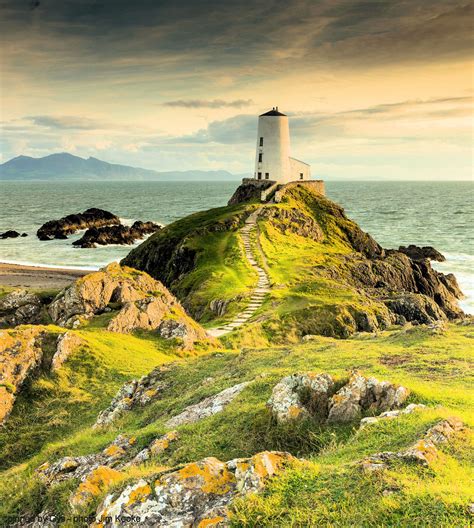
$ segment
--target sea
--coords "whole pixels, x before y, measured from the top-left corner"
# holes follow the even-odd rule
[[[230,181],[175,182],[165,181],[93,182],[87,181],[51,182],[1,181],[0,186],[0,233],[10,229],[28,233],[28,237],[0,240],[0,262],[88,269],[93,270],[125,256],[132,247],[114,245],[89,249],[74,248],[71,243],[83,234],[71,235],[68,240],[39,241],[35,235],[36,231],[44,222],[93,207],[103,208],[117,214],[125,224],[135,220],[154,221],[164,225],[195,212],[225,205],[239,183]],[[467,313],[474,313],[474,182],[338,182],[326,181],[326,196],[344,207],[348,216],[357,222],[385,248],[394,248],[410,244],[433,246],[445,255],[446,262],[433,264],[436,269],[445,273],[454,273],[466,297],[460,304]]]

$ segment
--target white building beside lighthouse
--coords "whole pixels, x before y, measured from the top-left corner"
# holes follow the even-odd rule
[[[284,114],[278,111],[278,107],[274,107],[273,109],[259,116],[256,151],[254,179],[259,180],[270,180],[282,184],[299,181],[309,180],[311,176],[310,171],[310,165],[307,164],[290,156],[290,138],[288,117]]]

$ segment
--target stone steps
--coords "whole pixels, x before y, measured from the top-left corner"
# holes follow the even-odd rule
[[[258,276],[257,286],[253,291],[249,299],[249,303],[243,311],[238,314],[230,321],[217,328],[208,330],[208,333],[215,337],[223,336],[248,322],[262,305],[270,289],[270,283],[269,278],[265,270],[261,268],[255,254],[251,242],[251,232],[256,229],[258,217],[261,210],[260,207],[246,219],[244,227],[240,231],[243,243],[245,255],[249,263],[256,272]]]

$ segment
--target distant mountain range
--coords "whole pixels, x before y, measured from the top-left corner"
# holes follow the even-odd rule
[[[102,180],[141,180],[176,181],[220,180],[237,181],[244,175],[236,175],[224,170],[208,171],[195,170],[162,172],[123,165],[113,164],[91,157],[86,159],[66,153],[58,153],[39,158],[35,158],[27,156],[18,156],[0,165],[0,180],[91,180],[95,181]]]

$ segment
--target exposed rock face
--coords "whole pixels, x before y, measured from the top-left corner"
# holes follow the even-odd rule
[[[237,497],[262,490],[269,478],[279,473],[295,459],[290,454],[281,452],[261,452],[248,459],[236,459],[226,462],[210,457],[197,462],[186,464],[182,468],[155,475],[129,485],[121,492],[108,495],[98,510],[97,517],[105,528],[119,527],[120,523],[116,520],[122,516],[135,516],[140,519],[140,525],[144,527],[188,527],[223,526],[227,525],[228,509],[232,501]]]
[[[348,382],[336,392],[334,380],[329,374],[318,374],[312,373],[296,374],[283,378],[274,388],[267,405],[278,422],[283,423],[293,420],[312,419],[322,422],[334,423],[349,422],[360,419],[362,412],[369,412],[378,413],[398,408],[404,403],[409,393],[408,389],[394,385],[386,381],[380,382],[374,378],[366,378],[356,371],[351,376]]]
[[[100,413],[95,423],[94,427],[104,426],[110,424],[125,413],[137,407],[145,405],[158,398],[167,386],[164,375],[170,368],[162,366],[155,369],[150,373],[139,380],[133,380],[124,384],[120,389],[108,408]]]
[[[99,227],[120,224],[120,219],[116,215],[104,210],[96,208],[91,208],[81,213],[68,215],[58,220],[51,220],[42,225],[37,231],[37,235],[40,240],[62,239],[67,238],[67,235],[72,234],[76,231],[93,227]]]
[[[437,446],[450,442],[453,437],[458,433],[464,431],[464,424],[458,419],[453,417],[439,422],[428,430],[426,434],[408,449],[397,452],[385,452],[377,453],[368,457],[361,462],[362,469],[367,472],[375,472],[384,470],[393,462],[399,460],[406,462],[419,464],[423,466],[429,466],[438,456],[438,451]]]
[[[446,316],[433,299],[421,294],[407,294],[409,293],[395,296],[391,298],[385,299],[385,303],[392,313],[402,317],[406,321],[415,322],[421,324],[429,324],[435,321],[446,319]]]
[[[17,326],[23,324],[36,324],[41,321],[42,311],[42,303],[39,297],[34,294],[30,293],[23,289],[19,289],[10,293],[0,299],[0,328]]]
[[[42,329],[33,327],[19,330],[0,331],[0,424],[3,423],[10,413],[17,395],[27,377],[40,365],[43,357],[43,352],[41,348],[41,343]]]
[[[137,221],[130,226],[118,225],[114,225],[102,227],[95,227],[89,228],[79,240],[73,242],[73,245],[82,248],[93,248],[97,245],[107,245],[111,244],[132,245],[135,241],[143,238],[147,235],[154,233],[159,230],[161,226],[150,221],[145,222]]]
[[[233,195],[228,202],[229,206],[247,202],[256,201],[260,202],[260,197],[263,190],[267,189],[273,185],[276,181],[268,180],[264,180],[244,179],[242,183],[236,190]]]
[[[15,238],[28,236],[27,233],[23,233],[21,234],[18,232],[14,230],[8,230],[0,234],[0,239]]]
[[[195,341],[208,339],[206,332],[186,314],[179,302],[163,285],[146,274],[129,268],[121,268],[118,264],[114,263],[101,270],[81,278],[60,293],[49,306],[49,312],[54,322],[62,326],[74,327],[82,320],[104,312],[110,303],[118,304],[121,308],[115,317],[110,320],[108,331],[126,333],[136,329],[155,330],[166,339],[179,338],[185,348],[191,348]]]
[[[56,351],[52,359],[51,364],[51,370],[54,371],[60,368],[70,355],[73,352],[83,344],[82,339],[75,334],[71,332],[66,332],[59,335],[57,339],[57,346]]]
[[[173,428],[186,424],[190,424],[220,412],[227,405],[250,383],[248,382],[244,382],[224,390],[213,396],[206,398],[200,402],[190,406],[181,413],[166,422],[166,427]]]
[[[426,259],[440,262],[444,262],[446,260],[444,256],[438,251],[434,248],[430,246],[423,247],[419,247],[415,245],[409,245],[408,247],[400,246],[398,251],[407,255],[413,260],[422,260]]]

